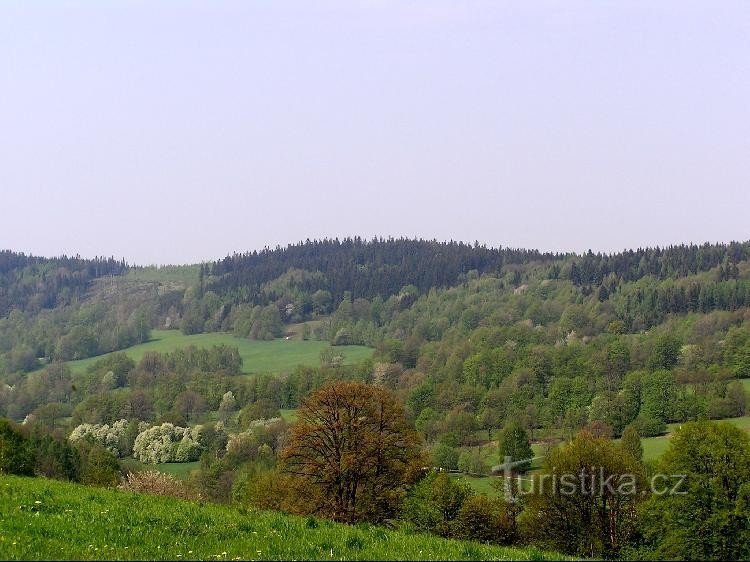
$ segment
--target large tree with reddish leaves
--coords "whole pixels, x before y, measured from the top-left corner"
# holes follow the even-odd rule
[[[420,445],[418,435],[408,422],[401,405],[393,394],[383,388],[358,382],[345,381],[329,384],[311,395],[298,411],[298,421],[292,426],[286,445],[280,454],[283,470],[289,475],[298,493],[298,499],[306,499],[310,511],[344,522],[383,520],[393,516],[398,509],[408,486],[417,475],[420,463]]]

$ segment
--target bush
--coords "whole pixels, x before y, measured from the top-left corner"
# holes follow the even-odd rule
[[[133,446],[133,456],[142,462],[152,464],[172,462],[188,462],[198,460],[203,449],[200,443],[200,426],[193,428],[184,428],[168,423],[146,429],[138,435]]]
[[[530,468],[531,460],[534,456],[527,433],[518,422],[513,421],[506,425],[501,434],[499,441],[499,453],[502,462],[507,456],[513,464],[513,469],[520,472],[524,472]],[[518,461],[527,461],[521,463]]]
[[[187,500],[200,500],[200,495],[180,480],[171,475],[153,470],[147,470],[145,471],[128,473],[117,488],[130,492],[151,494],[161,496],[169,496]]]
[[[0,419],[0,474],[32,475],[34,468],[34,459],[28,441],[15,424],[5,419]]]
[[[74,444],[79,441],[84,439],[89,440],[100,445],[110,452],[119,457],[125,456],[129,453],[130,445],[128,441],[129,423],[125,418],[115,422],[111,426],[108,424],[92,424],[86,423],[78,425],[70,434],[69,439]]]
[[[636,419],[633,424],[638,433],[643,437],[651,437],[664,434],[666,430],[666,424],[661,420],[646,414],[641,414]]]
[[[465,451],[460,454],[458,461],[458,469],[466,473],[476,475],[484,475],[489,471],[486,464],[481,457],[481,453],[478,448],[471,451]]]
[[[438,443],[433,450],[432,455],[433,464],[438,467],[447,470],[458,470],[459,453],[456,448],[444,443]]]
[[[512,517],[507,511],[500,500],[491,500],[484,495],[478,495],[467,498],[463,503],[457,516],[453,536],[457,538],[504,544],[510,544],[515,538],[515,525]]]
[[[80,482],[84,484],[96,486],[111,487],[116,486],[120,480],[120,466],[116,457],[110,452],[101,446],[86,440],[81,440],[76,445],[81,461]]]
[[[263,419],[276,418],[280,416],[279,410],[277,406],[267,399],[261,399],[248,405],[240,411],[238,422],[241,429],[246,429],[250,427],[253,421]]]
[[[35,474],[49,478],[73,481],[78,481],[80,477],[81,465],[81,460],[77,450],[66,440],[54,438],[50,435],[32,435],[29,444],[34,456],[34,470]]]
[[[467,483],[461,480],[452,478],[444,473],[432,472],[418,483],[411,491],[406,499],[402,513],[402,519],[415,527],[418,531],[434,533],[446,537],[451,536],[454,532],[455,521],[465,501],[474,494]]]

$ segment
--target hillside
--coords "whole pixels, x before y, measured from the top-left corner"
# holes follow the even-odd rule
[[[9,444],[25,441],[29,459],[5,470],[101,485],[116,483],[122,470],[152,467],[175,474],[206,501],[324,516],[336,521],[392,521],[439,536],[537,547],[592,558],[631,555],[631,548],[675,557],[679,528],[661,530],[642,543],[650,509],[669,510],[671,503],[639,497],[648,506],[634,518],[616,521],[626,540],[614,540],[604,507],[599,521],[581,524],[572,535],[563,518],[546,514],[551,498],[524,505],[520,514],[494,501],[499,483],[492,471],[508,456],[527,465],[528,478],[546,473],[556,457],[600,451],[623,473],[646,473],[671,458],[667,450],[692,452],[678,429],[696,420],[731,420],[690,430],[725,432],[738,442],[731,454],[745,458],[750,372],[750,243],[710,244],[641,249],[612,254],[546,254],[422,240],[351,240],[304,243],[195,266],[128,268],[117,275],[78,274],[79,284],[57,285],[71,264],[59,264],[54,277],[14,255],[4,277],[15,307],[0,322],[0,416]],[[352,416],[345,435],[312,441],[353,446],[349,459],[378,467],[366,482],[368,493],[358,493],[361,471],[304,444],[316,431],[343,428],[338,415],[359,410],[362,402],[371,416]],[[413,466],[449,471],[454,478],[414,480]],[[404,445],[387,458],[378,447],[359,449],[386,437]],[[702,545],[689,548],[694,557],[719,557],[716,551]],[[308,449],[316,452],[311,467],[293,465]],[[719,436],[705,453],[725,459]],[[329,476],[343,465],[352,481]],[[730,490],[726,506],[715,511],[732,512],[735,492]],[[396,432],[381,429],[380,410]],[[306,486],[296,490],[293,475],[304,477]],[[45,289],[45,298],[26,293],[34,287]],[[327,424],[320,421],[327,408],[332,408]],[[698,521],[696,506],[684,507]],[[331,490],[346,481],[351,490]],[[385,462],[396,472],[386,477]]]
[[[140,361],[145,353],[152,352],[168,353],[180,348],[191,346],[206,348],[217,345],[227,345],[237,347],[243,361],[242,373],[275,373],[292,371],[297,365],[314,366],[320,365],[320,352],[329,346],[328,342],[308,340],[291,340],[278,339],[270,341],[254,341],[224,333],[213,333],[185,335],[176,330],[153,330],[149,341],[127,348],[123,352],[135,361]],[[354,345],[336,348],[337,352],[343,354],[345,364],[353,364],[372,355],[372,349]],[[69,366],[74,373],[83,372],[104,356],[97,356],[70,362]]]
[[[240,511],[224,506],[186,502],[173,499],[91,488],[48,480],[1,476],[0,481],[0,558],[12,560],[75,559],[251,559],[464,560],[530,560],[559,559],[559,555],[545,554],[535,549],[505,548],[444,539],[369,526],[352,527],[325,521],[260,511]]]

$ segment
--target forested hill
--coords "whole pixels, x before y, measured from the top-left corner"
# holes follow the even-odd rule
[[[78,256],[72,257],[63,256],[54,258],[45,258],[7,250],[0,250],[0,318],[8,314],[12,308],[21,310],[51,308],[68,303],[72,299],[79,296],[87,289],[90,282],[96,278],[114,275],[119,276],[126,272],[128,267],[124,260],[117,260],[112,257],[106,258],[83,259]]]
[[[365,239],[356,238],[311,240],[273,249],[235,254],[202,267],[202,278],[208,279],[204,287],[237,302],[266,302],[260,296],[263,285],[278,278],[292,268],[323,274],[303,280],[301,290],[311,293],[317,290],[328,290],[335,302],[339,302],[347,291],[355,298],[387,297],[398,293],[404,286],[414,285],[421,294],[434,287],[447,287],[457,283],[461,275],[473,270],[480,274],[488,273],[499,274],[504,266],[522,266],[532,263],[549,265],[548,278],[568,278],[577,286],[599,286],[613,281],[629,283],[650,275],[659,279],[686,277],[718,267],[726,267],[725,279],[736,277],[736,262],[750,259],[750,242],[733,242],[726,244],[683,245],[629,250],[617,253],[555,253],[513,248],[490,248],[485,245],[415,239]]]
[[[618,253],[556,253],[433,240],[381,238],[369,240],[358,238],[309,240],[284,247],[233,255],[209,264],[168,268],[138,268],[112,258],[83,259],[79,257],[42,258],[9,251],[0,251],[0,372],[30,371],[47,361],[79,359],[127,347],[148,340],[151,328],[180,328],[185,334],[225,331],[254,339],[272,339],[284,335],[285,325],[324,320],[306,327],[312,338],[376,346],[386,331],[405,341],[409,335],[400,328],[387,329],[394,316],[433,292],[464,285],[475,278],[496,278],[499,285],[485,297],[490,300],[530,287],[536,310],[529,319],[542,325],[560,319],[561,310],[551,314],[538,312],[549,306],[548,299],[533,292],[542,283],[558,282],[569,291],[560,297],[560,306],[586,305],[599,323],[617,321],[625,332],[637,332],[662,323],[668,315],[719,310],[733,311],[750,305],[750,242],[677,246],[631,250]],[[593,310],[597,303],[608,304],[602,310]]]
[[[615,275],[620,281],[635,281],[649,275],[661,279],[683,277],[712,269],[718,266],[732,266],[725,273],[726,278],[736,277],[736,263],[750,258],[750,241],[725,244],[681,245],[668,247],[663,249],[659,247],[625,251],[618,253],[606,254],[589,252],[581,256],[577,256],[573,261],[569,277],[575,285],[599,285],[610,275]]]
[[[207,286],[218,294],[233,294],[238,301],[254,301],[264,284],[277,278],[292,268],[323,274],[309,280],[305,290],[310,293],[320,289],[329,291],[336,303],[349,291],[354,298],[386,297],[398,293],[405,285],[413,285],[422,293],[433,287],[447,287],[456,283],[460,275],[475,269],[478,273],[499,273],[505,264],[524,264],[534,261],[551,262],[565,256],[532,250],[504,248],[489,248],[485,245],[400,238],[366,240],[356,237],[343,239],[309,240],[285,247],[232,255],[208,265],[208,272],[215,279]]]

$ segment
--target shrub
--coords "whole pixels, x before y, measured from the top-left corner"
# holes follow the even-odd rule
[[[663,434],[666,430],[666,423],[655,417],[653,417],[647,414],[642,414],[638,416],[633,424],[638,432],[643,437],[651,437]]]
[[[75,445],[81,459],[80,482],[88,485],[108,487],[116,486],[119,482],[120,478],[120,466],[116,457],[109,451],[97,444],[87,440],[81,440]]]
[[[50,435],[32,435],[29,444],[34,456],[34,470],[35,474],[46,477],[72,481],[78,481],[80,477],[81,463],[80,455],[69,441],[56,438]]]
[[[513,468],[519,472],[523,472],[529,469],[531,464],[530,460],[534,456],[527,433],[518,422],[512,421],[504,428],[499,439],[499,453],[502,462],[507,456],[513,464],[522,461],[526,461],[519,464],[514,464]]]
[[[478,448],[471,451],[465,451],[460,454],[458,461],[458,468],[463,472],[475,475],[485,475],[488,471],[487,466],[481,457],[481,452]]]
[[[491,500],[486,495],[478,495],[467,498],[464,502],[457,516],[453,536],[457,538],[475,540],[483,542],[493,542],[503,544],[510,544],[515,539],[515,525],[513,519],[504,508],[504,503],[497,499]]]
[[[129,492],[144,493],[161,496],[170,496],[186,500],[200,500],[200,495],[180,480],[171,475],[154,470],[147,470],[145,471],[128,473],[117,488]]]
[[[241,429],[245,429],[251,427],[252,422],[260,419],[275,418],[279,417],[279,408],[268,399],[261,399],[248,405],[240,411],[238,422]]]
[[[722,560],[750,560],[750,440],[746,433],[729,423],[689,422],[676,431],[658,467],[662,473],[684,475],[678,493],[655,495],[643,506],[639,523],[646,555],[653,559]]]
[[[632,424],[627,426],[623,432],[620,443],[620,447],[632,455],[635,459],[642,460],[643,456],[643,448],[640,435],[636,427]]]
[[[70,434],[69,439],[74,444],[79,441],[85,439],[89,440],[100,445],[113,454],[119,457],[125,456],[129,451],[128,435],[129,423],[125,418],[115,422],[111,426],[108,424],[92,424],[86,423],[78,425]]]
[[[5,419],[0,419],[0,474],[33,475],[34,459],[27,440],[15,424]]]
[[[447,470],[454,470],[458,469],[459,453],[457,449],[445,443],[438,443],[433,450],[432,455],[433,464],[438,467]]]
[[[452,478],[444,473],[432,472],[418,483],[410,492],[406,499],[402,513],[402,519],[415,527],[418,531],[434,533],[446,537],[451,536],[454,531],[454,523],[464,503],[473,493],[468,484],[461,480]]]
[[[184,428],[168,423],[146,429],[137,436],[133,448],[133,456],[142,462],[152,464],[172,462],[188,462],[198,460],[203,449],[200,443],[200,426],[193,428]]]

